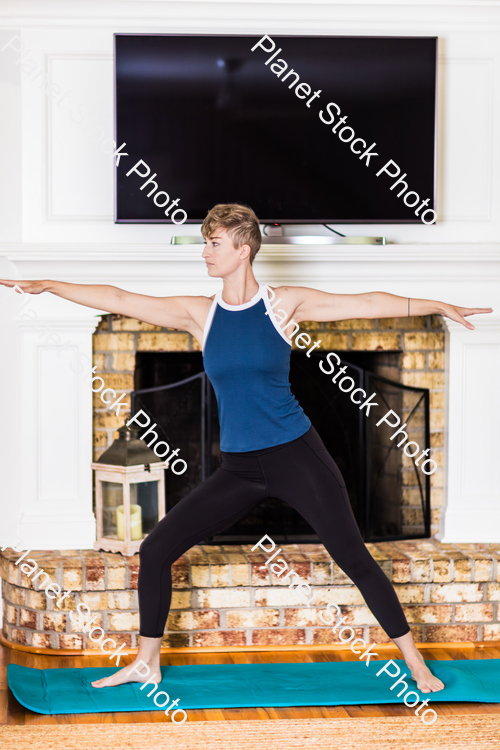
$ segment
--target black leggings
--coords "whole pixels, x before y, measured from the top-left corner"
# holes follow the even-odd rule
[[[356,522],[341,473],[315,430],[312,426],[305,435],[289,443],[263,450],[243,453],[222,453],[221,467],[171,509],[141,544],[138,586],[140,617],[140,636],[159,638],[163,636],[171,599],[171,564],[189,549],[211,535],[229,527],[270,496],[282,499],[299,512],[316,532],[332,558],[358,587],[368,606],[390,638],[399,637],[411,631],[393,586],[365,546]]]

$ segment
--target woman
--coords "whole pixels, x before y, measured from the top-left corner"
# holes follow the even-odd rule
[[[351,295],[327,293],[303,287],[281,287],[271,290],[287,315],[280,328],[270,304],[267,289],[255,280],[251,265],[262,243],[258,220],[252,209],[236,204],[215,205],[201,226],[206,245],[203,253],[209,276],[223,279],[223,289],[212,297],[182,296],[158,298],[127,292],[112,286],[72,284],[54,281],[1,281],[6,286],[18,285],[24,292],[35,294],[45,291],[83,305],[139,319],[144,322],[189,332],[203,345],[204,366],[217,395],[221,433],[221,468],[178,503],[157,525],[141,545],[139,581],[140,647],[134,663],[92,684],[98,688],[134,681],[142,682],[140,660],[150,667],[150,680],[160,675],[160,647],[171,599],[171,564],[192,546],[238,521],[269,496],[281,498],[295,508],[313,527],[335,562],[356,583],[374,616],[401,651],[413,678],[423,693],[441,690],[445,685],[429,671],[415,646],[407,620],[391,583],[368,552],[355,521],[341,473],[290,390],[288,379],[291,343],[283,331],[285,321],[334,321],[355,318],[375,318],[441,314],[474,329],[464,316],[492,311],[458,307],[440,302],[406,298],[380,292]],[[140,668],[130,676],[131,666]]]

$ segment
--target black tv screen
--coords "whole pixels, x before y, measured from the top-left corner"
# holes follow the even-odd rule
[[[117,145],[126,144],[116,167],[116,222],[199,223],[214,204],[236,202],[251,205],[262,223],[433,223],[435,196],[436,37],[247,36],[115,34],[115,136]]]

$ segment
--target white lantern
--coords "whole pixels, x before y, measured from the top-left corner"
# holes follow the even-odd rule
[[[121,553],[126,556],[131,556],[137,552],[142,541],[165,514],[165,484],[164,479],[165,465],[143,441],[138,438],[139,430],[132,427],[123,426],[119,431],[119,437],[92,467],[95,471],[96,495],[97,540],[94,544],[94,549]]]

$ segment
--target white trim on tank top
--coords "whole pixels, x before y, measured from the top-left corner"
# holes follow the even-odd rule
[[[207,338],[210,331],[213,319],[217,305],[217,294],[215,295],[208,313],[203,332],[202,353],[203,353],[206,343]]]
[[[275,313],[271,306],[268,293],[266,295],[266,285],[259,284],[259,290],[249,302],[238,305],[230,305],[222,300],[222,290],[219,290],[215,295],[208,313],[204,328],[202,348],[203,353],[212,323],[216,308],[218,304],[224,309],[231,311],[238,311],[250,308],[256,304],[262,298],[270,319],[273,325],[281,337],[291,346],[292,344],[291,340],[287,338],[283,331],[279,326],[275,316]]]
[[[222,290],[218,291],[215,296],[219,305],[224,309],[231,311],[238,311],[246,309],[253,306],[262,296],[263,285],[259,284],[259,288],[256,294],[252,297],[250,301],[239,305],[231,305],[225,302],[222,298]]]
[[[275,328],[283,339],[292,347],[292,343],[291,341],[280,327],[276,318],[276,314],[272,307],[269,299],[269,295],[263,292],[262,297],[266,307],[266,309],[273,324]],[[267,291],[265,285],[262,289]]]

